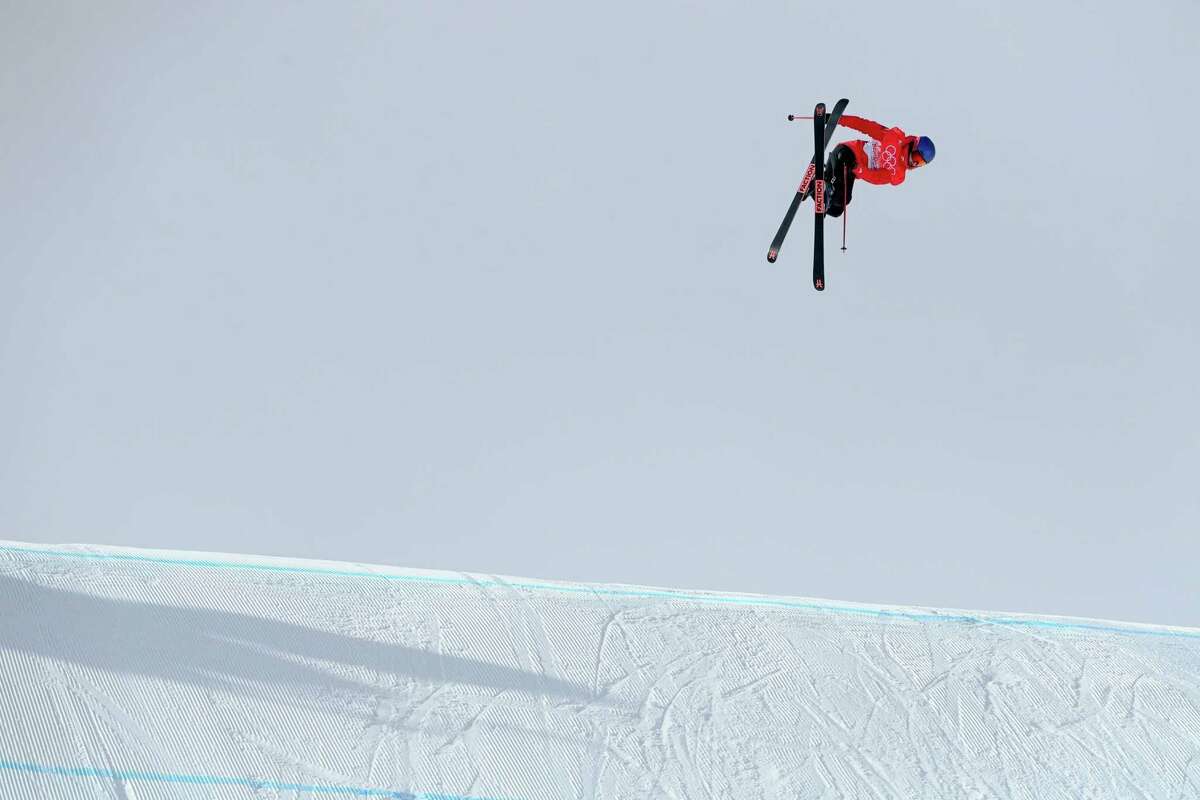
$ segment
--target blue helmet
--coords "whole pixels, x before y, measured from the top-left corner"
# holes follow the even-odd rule
[[[919,155],[922,163],[928,164],[935,156],[935,148],[932,140],[925,136],[919,136],[913,144],[913,150],[914,154]]]

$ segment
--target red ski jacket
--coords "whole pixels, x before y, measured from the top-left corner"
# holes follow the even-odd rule
[[[853,172],[856,177],[877,185],[898,185],[904,181],[908,167],[908,154],[910,142],[916,138],[909,136],[898,127],[887,129],[877,122],[852,115],[842,115],[839,124],[870,136],[870,140],[852,140],[841,143],[851,148],[855,154],[856,166]]]

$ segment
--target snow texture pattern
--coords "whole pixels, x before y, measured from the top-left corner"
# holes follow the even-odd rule
[[[625,800],[629,798],[960,798],[964,799],[1200,798],[1200,630],[1065,619],[842,604],[824,601],[559,583],[330,563],[73,546],[0,545],[0,798],[279,798],[356,797],[457,800]]]

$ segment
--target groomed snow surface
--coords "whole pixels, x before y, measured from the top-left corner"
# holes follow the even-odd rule
[[[516,800],[702,798],[1200,798],[1200,630],[1088,621],[865,606],[811,600],[558,583],[332,563],[105,548],[0,543],[0,798],[297,798],[362,797]]]

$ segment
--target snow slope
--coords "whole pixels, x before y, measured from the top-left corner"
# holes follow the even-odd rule
[[[54,548],[0,542],[0,798],[276,798],[367,797],[520,800],[692,798],[1200,798],[1200,631],[1079,620],[876,607],[809,600],[570,584],[330,563],[76,546]]]

